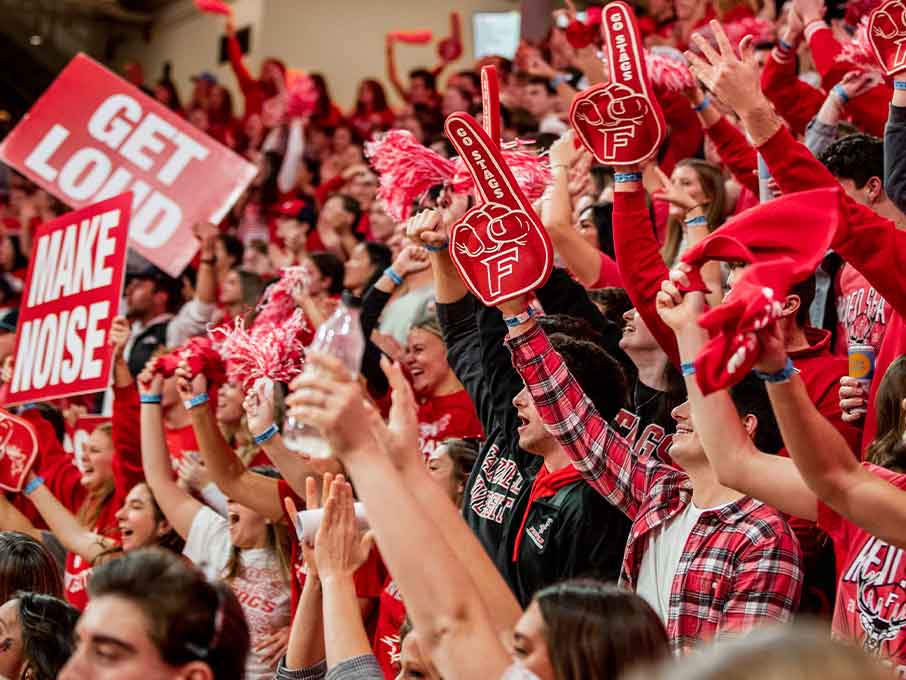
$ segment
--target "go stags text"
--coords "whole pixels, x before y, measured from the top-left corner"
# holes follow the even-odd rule
[[[177,276],[194,255],[197,248],[190,226],[199,221],[218,222],[255,174],[254,167],[164,107],[82,54],[69,64],[0,147],[0,157],[68,205],[77,209],[129,191],[133,194],[131,243],[141,254],[172,275]]]
[[[36,232],[18,323],[14,368],[6,404],[44,400],[103,390],[108,384],[112,358],[106,342],[108,333],[122,290],[132,195],[127,193],[41,225]]]
[[[479,203],[451,228],[450,255],[464,282],[484,304],[491,305],[525,294],[544,284],[551,272],[553,261],[553,251],[549,239],[502,157],[499,147],[469,114],[455,113],[446,119],[446,134],[471,174],[479,196]]]

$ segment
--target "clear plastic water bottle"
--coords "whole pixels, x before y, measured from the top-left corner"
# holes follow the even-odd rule
[[[360,323],[360,300],[347,293],[343,295],[342,301],[333,315],[320,326],[308,350],[328,354],[340,360],[352,374],[359,375],[365,344]],[[313,458],[328,458],[331,454],[329,445],[318,429],[289,416],[286,420],[283,435],[284,442],[288,449],[309,455]],[[306,365],[305,373],[318,370]]]

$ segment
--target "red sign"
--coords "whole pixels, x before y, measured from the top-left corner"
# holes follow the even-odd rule
[[[607,164],[636,164],[651,156],[663,142],[666,128],[662,112],[652,93],[646,70],[643,49],[633,12],[625,3],[616,0],[604,7],[602,14],[602,29],[609,59],[610,81],[584,90],[575,97],[571,106],[569,117],[578,138],[599,162]]]
[[[38,444],[35,432],[31,424],[27,421],[4,410],[0,409],[0,489],[13,492],[20,491],[38,454]]]
[[[553,264],[553,251],[548,235],[515,180],[501,153],[500,149],[469,114],[455,113],[446,118],[445,132],[472,176],[480,200],[478,205],[470,210],[452,228],[450,238],[450,255],[464,282],[485,305],[493,305],[529,292],[544,284],[550,274]]]
[[[77,465],[81,465],[83,449],[88,439],[97,427],[102,425],[109,424],[111,420],[110,416],[92,415],[86,415],[77,419],[74,426],[70,426],[67,421],[65,435],[63,445],[64,450],[73,455]]]
[[[108,332],[122,293],[132,195],[127,193],[42,224],[37,228],[18,320],[13,376],[9,386],[6,404],[45,400],[104,390],[108,386],[112,357],[107,341]]]
[[[867,32],[869,42],[876,57],[886,75],[891,76],[906,69],[906,8],[901,0],[891,0],[874,9],[869,18]]]
[[[76,210],[131,190],[133,198],[130,246],[168,273],[178,277],[198,249],[190,227],[200,221],[219,222],[255,175],[255,167],[189,124],[188,122],[86,56],[80,54],[73,59],[0,146],[0,159],[14,168]]]

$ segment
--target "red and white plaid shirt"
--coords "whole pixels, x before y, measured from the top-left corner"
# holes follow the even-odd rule
[[[702,514],[690,534],[672,582],[666,625],[673,649],[679,651],[720,634],[743,631],[764,622],[788,621],[798,605],[802,578],[799,545],[779,511],[746,496],[733,503]],[[630,444],[610,428],[585,395],[539,326],[518,338],[508,340],[514,365],[521,375],[548,430],[554,435],[587,481],[633,521],[624,556],[621,580],[635,590],[644,554],[654,531],[682,512],[692,500],[692,486],[687,474],[648,455],[632,456]]]

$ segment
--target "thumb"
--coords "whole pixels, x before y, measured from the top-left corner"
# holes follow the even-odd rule
[[[750,34],[743,37],[738,46],[741,61],[748,63],[754,60],[755,51],[754,46],[754,37]]]
[[[366,558],[374,548],[376,543],[373,530],[367,530],[362,536],[360,542],[360,546],[362,553]]]

